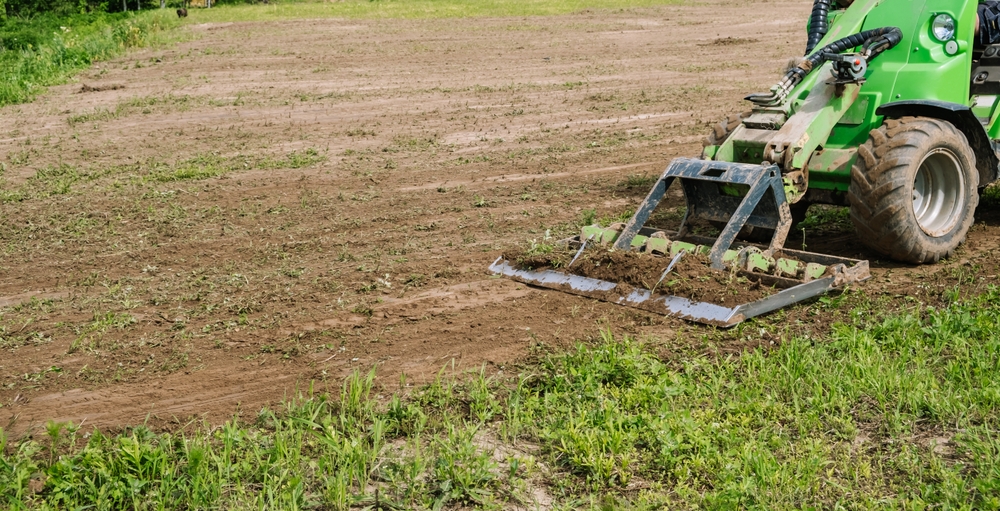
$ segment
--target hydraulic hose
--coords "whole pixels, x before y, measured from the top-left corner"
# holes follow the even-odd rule
[[[781,103],[786,98],[788,93],[807,75],[825,62],[828,54],[839,54],[849,49],[862,45],[862,54],[869,62],[883,52],[893,47],[901,41],[902,33],[898,27],[882,27],[851,35],[833,42],[816,51],[786,73],[782,80],[772,88],[770,93],[750,94],[746,99],[760,106],[774,106]]]
[[[900,29],[896,27],[885,27],[881,29],[875,29],[881,33],[867,39],[863,46],[863,52],[867,54],[867,59],[870,61],[878,55],[898,44],[902,38],[902,33]]]
[[[856,47],[860,45],[867,54],[866,58],[870,61],[877,55],[899,43],[902,37],[902,31],[896,27],[882,27],[851,35],[838,40],[825,46],[808,57],[813,69],[825,61],[824,53],[841,53],[848,49]]]
[[[828,14],[831,4],[831,0],[815,0],[810,18],[809,30],[805,55],[809,55],[815,47],[827,33],[829,28],[828,19]]]

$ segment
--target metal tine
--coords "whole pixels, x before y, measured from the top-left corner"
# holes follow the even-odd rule
[[[673,269],[676,264],[686,252],[686,249],[681,249],[672,259],[668,265],[657,282],[650,291],[651,295],[659,285],[665,278],[668,273]]]
[[[583,252],[586,247],[587,243],[593,239],[594,235],[595,234],[591,234],[587,239],[582,242],[581,246],[573,258],[567,266],[567,268],[573,265],[575,262]]]

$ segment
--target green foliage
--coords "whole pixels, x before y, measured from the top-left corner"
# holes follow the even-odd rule
[[[326,160],[325,156],[319,154],[317,150],[310,148],[302,152],[291,152],[283,158],[265,157],[257,157],[241,155],[230,157],[224,157],[213,154],[200,155],[173,165],[154,163],[150,165],[149,177],[154,181],[163,182],[205,179],[236,171],[247,170],[261,170],[294,169],[306,167]]]
[[[982,191],[980,195],[980,204],[988,206],[994,206],[1000,204],[1000,184],[994,183],[989,185],[984,189]]]
[[[654,175],[630,174],[619,186],[623,188],[636,189],[639,191],[646,191],[654,185],[658,179],[658,176]]]
[[[600,225],[609,226],[615,223],[626,223],[632,218],[634,214],[634,210],[626,210],[615,214],[611,214],[607,216],[602,217],[599,221]]]
[[[825,228],[830,229],[848,230],[853,228],[850,218],[849,208],[843,207],[824,205],[813,205],[808,210],[804,220],[797,224],[797,229],[803,229],[816,230]]]
[[[4,15],[9,15],[9,18],[32,18],[40,16],[52,15],[59,17],[69,17],[74,15],[92,13],[120,12],[124,10],[135,11],[136,9],[145,10],[160,7],[159,0],[124,0],[92,0],[5,0],[0,3]],[[174,0],[166,4],[170,6],[180,6],[182,2],[178,0]]]
[[[1000,369],[1000,340],[992,333],[1000,324],[997,289],[982,297],[947,309],[889,318],[862,329],[838,326],[829,340],[792,339],[771,353],[756,351],[731,359],[714,362],[695,358],[671,368],[629,341],[615,343],[608,334],[600,346],[545,360],[541,374],[522,385],[521,407],[531,420],[521,433],[538,441],[591,491],[624,486],[635,476],[662,482],[680,500],[700,506],[775,509],[854,506],[998,508],[996,433],[1000,384],[990,376]],[[849,489],[853,497],[844,499],[844,489]]]
[[[552,237],[550,231],[546,230],[545,234],[541,240],[533,239],[529,241],[528,247],[524,254],[526,257],[537,256],[542,256],[552,254],[556,248],[555,241]],[[551,261],[554,263],[557,261]]]
[[[641,343],[603,331],[600,343],[545,357],[516,380],[489,378],[482,371],[460,382],[441,377],[405,398],[397,394],[385,401],[374,395],[374,372],[349,376],[337,397],[315,396],[294,400],[278,412],[262,410],[252,424],[233,422],[188,433],[154,434],[141,426],[109,438],[97,431],[79,447],[77,426],[50,422],[42,444],[27,438],[11,447],[0,429],[0,506],[5,508],[112,509],[347,509],[351,508],[408,509],[535,507],[533,495],[548,495],[556,508],[773,509],[929,509],[1000,509],[1000,382],[994,377],[1000,369],[1000,290],[992,288],[985,295],[949,306],[868,320],[858,310],[859,326],[838,325],[827,339],[792,338],[770,351],[757,350],[717,361],[689,355],[664,363]]]
[[[143,13],[139,15],[125,14],[76,14],[47,11],[43,14],[24,18],[9,18],[0,28],[0,106],[29,101],[47,86],[63,83],[75,73],[97,61],[106,60],[131,48],[146,46],[156,33],[178,22],[167,16],[165,11]]]

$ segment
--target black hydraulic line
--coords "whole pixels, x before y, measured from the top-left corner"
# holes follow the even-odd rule
[[[863,46],[863,52],[867,54],[867,60],[870,61],[883,52],[897,45],[902,40],[902,33],[900,29],[896,27],[884,27],[885,32],[872,37],[866,40]]]
[[[809,55],[826,34],[829,28],[828,19],[828,14],[831,4],[831,0],[815,0],[810,18],[809,30],[805,55]]]
[[[851,35],[838,40],[825,46],[808,57],[813,69],[824,62],[823,53],[841,53],[849,49],[860,46],[870,54],[866,57],[869,61],[877,55],[899,43],[902,37],[902,31],[896,27],[882,27]]]
[[[862,46],[865,57],[869,62],[883,52],[893,47],[901,41],[902,33],[898,27],[882,27],[861,32],[842,38],[827,45],[816,51],[795,67],[789,70],[778,84],[774,87],[770,93],[761,93],[748,95],[745,99],[762,106],[774,106],[784,100],[790,90],[796,85],[807,75],[826,61],[825,54],[838,54],[855,47]]]

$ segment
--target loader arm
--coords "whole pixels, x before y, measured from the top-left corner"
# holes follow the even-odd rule
[[[857,84],[818,83],[814,85],[802,102],[794,101],[796,113],[781,123],[778,130],[760,128],[769,124],[774,125],[775,111],[755,112],[742,124],[738,126],[724,143],[707,153],[716,161],[755,163],[766,162],[775,164],[781,167],[786,195],[789,204],[800,200],[808,188],[808,166],[809,160],[856,101],[861,87]],[[830,76],[831,65],[826,65],[813,74]]]

